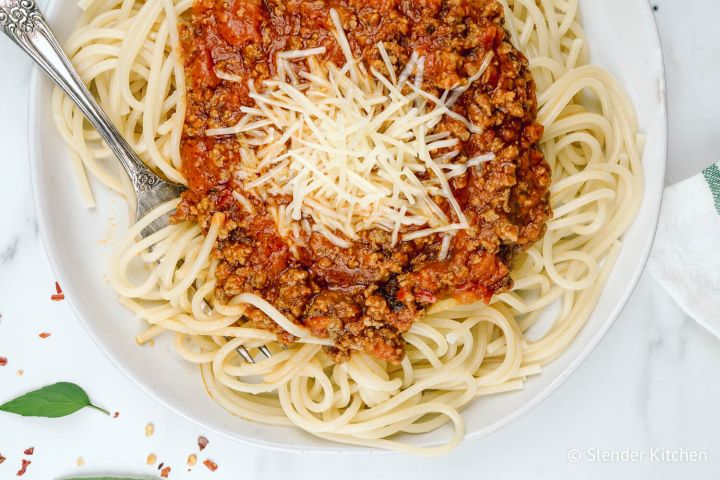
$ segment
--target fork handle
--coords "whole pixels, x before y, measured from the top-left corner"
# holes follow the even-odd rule
[[[152,187],[161,180],[145,166],[106,115],[82,81],[61,48],[34,0],[0,0],[0,29],[41,67],[78,107],[101,136],[119,160],[138,192]]]

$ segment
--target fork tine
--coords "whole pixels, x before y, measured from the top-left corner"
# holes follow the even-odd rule
[[[255,364],[255,361],[248,351],[244,346],[240,345],[236,350],[241,357],[247,362],[251,364]]]
[[[256,363],[254,359],[247,349],[241,344],[236,350],[241,357],[247,362],[251,364],[255,364]],[[212,314],[212,307],[203,299],[201,303],[201,308],[205,314]],[[272,355],[271,351],[268,349],[266,345],[261,345],[258,349],[266,358],[270,358]],[[226,337],[227,341],[230,339]]]

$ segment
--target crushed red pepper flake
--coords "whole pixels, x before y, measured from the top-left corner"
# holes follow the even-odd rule
[[[113,418],[118,418],[120,414],[120,413],[121,412],[117,411],[113,413]]]
[[[16,475],[18,476],[22,476],[26,473],[27,469],[27,468],[31,463],[31,461],[24,459],[22,459],[21,467],[18,471]]]
[[[168,466],[162,469],[160,474],[162,478],[168,478],[168,476],[171,470],[171,467]]]
[[[34,447],[30,447],[23,451],[23,453],[26,455],[33,455],[34,451]]]
[[[0,357],[0,366],[6,366],[8,361],[6,357]]]
[[[47,332],[43,332],[39,334],[39,336],[40,338],[45,339],[51,336],[51,333]]]
[[[0,454],[0,464],[2,464],[6,459],[6,457],[5,457]]]
[[[218,466],[216,463],[209,459],[206,459],[203,463],[209,470],[213,472],[217,470]]]
[[[53,302],[58,302],[61,300],[65,300],[65,295],[60,287],[60,284],[57,282],[55,282],[55,294],[51,295],[50,296],[50,300],[55,301]]]
[[[200,451],[204,450],[209,443],[209,441],[206,437],[202,436],[199,436],[197,441]]]
[[[60,301],[65,299],[65,296],[59,283],[56,280],[55,285],[56,294],[51,295],[51,300],[54,301]]]

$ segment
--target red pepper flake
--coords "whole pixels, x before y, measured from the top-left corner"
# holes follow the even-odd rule
[[[8,361],[6,357],[0,357],[0,366],[6,366]]]
[[[213,472],[217,470],[218,467],[216,463],[209,459],[206,459],[203,463],[209,470]]]
[[[51,295],[51,300],[54,301],[60,301],[65,299],[65,296],[58,282],[56,280],[55,285],[56,294]]]
[[[43,332],[39,334],[39,336],[40,338],[45,339],[51,336],[51,333],[47,332]]]
[[[2,464],[6,459],[6,457],[5,457],[0,454],[0,464]]]
[[[19,470],[18,471],[16,475],[19,476],[23,476],[26,472],[27,468],[31,463],[31,461],[24,459],[22,459],[21,469]]]
[[[204,450],[209,443],[209,441],[206,437],[202,436],[199,436],[197,441],[200,451]]]
[[[168,466],[162,469],[160,474],[162,478],[168,478],[168,476],[171,470],[171,467]]]
[[[22,452],[26,455],[33,455],[34,451],[34,447],[31,447],[27,449]]]
[[[120,414],[120,412],[116,411],[115,413],[114,411],[113,418],[118,418]]]

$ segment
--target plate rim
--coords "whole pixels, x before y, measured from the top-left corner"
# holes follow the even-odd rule
[[[542,389],[521,407],[479,431],[464,433],[461,445],[484,438],[528,413],[555,393],[578,369],[599,345],[625,308],[646,268],[657,232],[663,197],[664,188],[660,188],[653,199],[644,192],[643,202],[650,202],[654,207],[648,216],[652,226],[641,249],[642,253],[624,292],[612,311],[600,325],[595,334],[572,360],[564,366],[555,379]],[[74,316],[94,343],[111,364],[143,392],[155,401],[182,418],[225,438],[247,445],[283,452],[322,455],[397,455],[399,452],[336,444],[332,443],[325,447],[310,447],[260,440],[218,429],[172,405],[127,369],[120,358],[116,356],[94,332],[88,321],[81,315],[72,298],[67,298],[68,303]],[[48,224],[47,213],[41,207],[37,170],[40,166],[38,142],[34,142],[38,110],[38,96],[33,94],[41,87],[42,71],[38,65],[33,65],[29,84],[27,128],[28,157],[33,204],[39,227],[39,232],[44,252],[55,278],[62,283],[64,276],[45,228]],[[661,149],[654,160],[658,162],[658,170],[662,172],[663,186],[667,171],[668,142],[667,72],[658,25],[649,2],[641,0],[652,31],[653,41],[657,45],[658,91],[659,97],[658,108],[663,112],[659,124],[658,145]],[[49,0],[44,10],[49,12],[59,7],[60,0]]]

